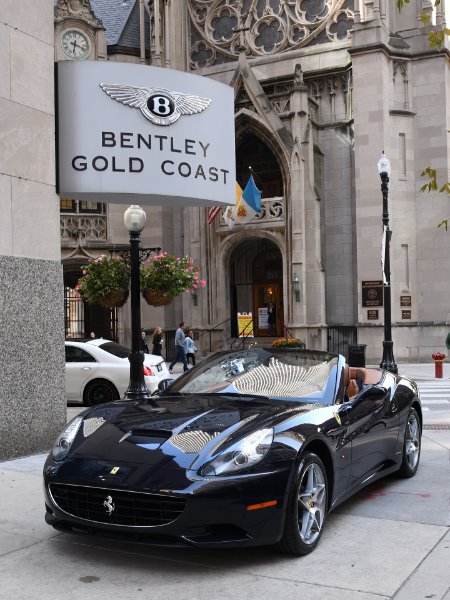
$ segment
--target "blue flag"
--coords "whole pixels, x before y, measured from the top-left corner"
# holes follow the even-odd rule
[[[261,201],[262,193],[256,186],[254,180],[253,175],[251,175],[243,192],[243,197],[246,203],[257,213],[261,210]]]
[[[242,191],[238,183],[236,183],[236,207],[227,207],[223,216],[224,220],[228,225],[230,229],[238,224],[244,224],[250,222],[261,209],[262,204],[261,201],[262,192],[256,187],[253,177],[251,175],[243,192]]]

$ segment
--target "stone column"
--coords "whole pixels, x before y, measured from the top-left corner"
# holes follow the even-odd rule
[[[55,193],[54,86],[53,76],[54,60],[53,4],[45,0],[26,1],[26,9],[18,11],[13,2],[2,3],[0,31],[0,194],[0,340],[0,403],[1,407],[0,432],[0,460],[48,450],[66,421],[64,349],[63,279],[60,258],[59,201]]]

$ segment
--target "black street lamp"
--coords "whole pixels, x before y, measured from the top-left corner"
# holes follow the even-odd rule
[[[391,326],[391,298],[390,275],[390,244],[391,232],[389,228],[388,197],[388,184],[391,171],[390,161],[383,152],[378,162],[378,170],[380,174],[381,182],[381,188],[383,199],[383,212],[382,216],[383,228],[384,250],[383,264],[384,300],[384,329],[383,352],[382,360],[380,364],[381,368],[396,374],[398,373],[398,369],[394,359]]]
[[[138,400],[150,398],[151,394],[145,383],[143,370],[144,358],[144,353],[140,350],[141,330],[140,289],[140,234],[146,222],[146,214],[142,207],[136,205],[132,205],[124,212],[124,223],[130,234],[130,259],[131,277],[130,281],[131,319],[131,352],[129,356],[130,368],[130,379],[128,388],[123,398],[130,400]]]

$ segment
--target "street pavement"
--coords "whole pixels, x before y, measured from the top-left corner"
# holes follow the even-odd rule
[[[271,548],[199,550],[154,548],[59,533],[45,524],[41,474],[45,454],[0,463],[0,599],[5,600],[50,600],[62,597],[66,600],[143,599],[211,600],[232,599],[266,600],[281,597],[285,600],[384,600],[450,600],[450,393],[449,364],[444,364],[444,380],[435,380],[433,365],[402,365],[399,372],[416,379],[424,398],[424,428],[421,463],[417,476],[407,481],[389,477],[372,485],[330,514],[319,546],[311,555],[300,558],[287,558],[277,554]],[[68,418],[80,411],[80,407],[69,407]]]

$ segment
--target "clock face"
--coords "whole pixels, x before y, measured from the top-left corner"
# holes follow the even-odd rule
[[[66,30],[61,37],[61,45],[62,49],[67,56],[73,59],[81,59],[85,58],[89,55],[91,48],[87,36],[80,31],[76,30]]]

